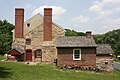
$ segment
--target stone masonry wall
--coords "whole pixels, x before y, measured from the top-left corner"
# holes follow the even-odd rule
[[[41,59],[37,58],[34,57],[34,53],[35,55],[34,51],[37,49],[41,49],[42,51],[42,58],[42,63],[53,63],[55,58],[57,58],[57,54],[56,43],[56,38],[59,36],[64,36],[64,30],[59,27],[57,26],[59,25],[52,24],[52,41],[44,41],[43,38],[43,25],[41,25],[37,27],[31,31],[29,33],[25,34],[25,38],[30,38],[31,40],[31,44],[30,45],[26,45],[26,49],[32,49],[33,61],[38,62],[40,62],[41,60]]]
[[[113,64],[112,66],[113,60],[112,56],[97,56],[96,59],[96,65],[101,67],[107,71],[112,71],[113,69]]]
[[[21,38],[15,38],[15,39],[12,44],[12,49],[15,49],[22,53],[25,53],[25,39]]]

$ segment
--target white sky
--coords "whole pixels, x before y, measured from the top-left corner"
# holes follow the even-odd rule
[[[53,8],[53,21],[58,24],[62,26],[64,28],[73,29],[80,32],[92,31],[94,33],[92,34],[97,34],[104,33],[111,30],[115,29],[119,29],[120,27],[120,0],[0,0],[0,18],[1,20],[5,19],[14,24],[14,9],[17,7],[21,7],[25,9],[25,20],[29,19],[29,18],[38,13],[39,13],[43,14],[43,8],[45,7],[49,7]]]

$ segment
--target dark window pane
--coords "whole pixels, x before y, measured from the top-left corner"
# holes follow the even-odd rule
[[[26,45],[30,45],[31,43],[31,39],[26,39]]]
[[[80,50],[74,50],[74,59],[79,59],[80,57]]]
[[[30,23],[27,23],[27,27],[30,27]]]
[[[36,58],[38,58],[42,56],[42,50],[40,49],[38,49],[34,52],[36,52]]]

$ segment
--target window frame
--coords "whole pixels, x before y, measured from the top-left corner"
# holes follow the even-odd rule
[[[42,56],[42,50],[40,49],[36,49],[35,52],[35,57],[37,58],[41,58]],[[40,51],[40,52],[39,53],[39,51]]]
[[[73,60],[77,60],[81,60],[81,49],[73,49]],[[77,59],[75,57],[75,50],[79,50],[79,58]]]
[[[31,39],[30,38],[26,38],[25,44],[28,45],[32,44],[31,43]]]

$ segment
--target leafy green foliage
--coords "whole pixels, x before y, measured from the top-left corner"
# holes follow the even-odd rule
[[[120,55],[120,41],[114,46],[114,50],[116,55]]]
[[[120,55],[120,29],[115,30],[111,31],[110,31],[104,34],[98,35],[100,34],[94,35],[93,34],[94,40],[95,38],[96,43],[103,43],[110,44],[113,49],[115,53],[115,57],[116,56]]]
[[[11,49],[12,37],[12,32],[11,32],[14,28],[13,24],[11,24],[7,21],[5,20],[1,21],[3,20],[0,20],[0,51],[1,53],[5,53]]]
[[[0,60],[1,60],[5,59],[4,55],[0,55]]]
[[[67,30],[65,32],[65,36],[83,36],[86,35],[82,32],[77,32],[73,30],[68,29],[64,29]]]

